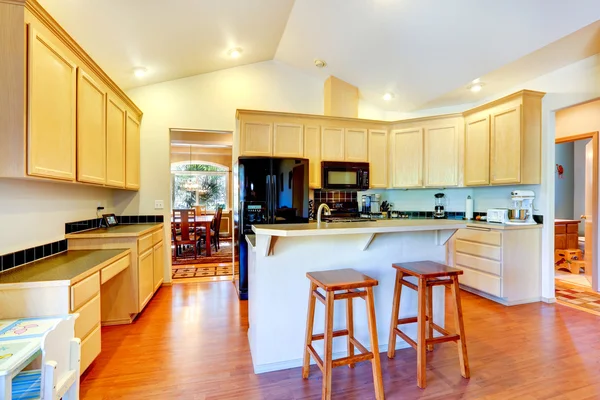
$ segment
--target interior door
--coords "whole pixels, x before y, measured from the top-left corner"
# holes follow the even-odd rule
[[[598,290],[597,283],[595,287],[593,280],[593,276],[597,276],[597,263],[593,261],[596,258],[594,246],[596,242],[593,228],[594,222],[593,218],[594,200],[594,194],[597,190],[597,179],[594,168],[595,160],[594,147],[597,140],[591,140],[586,144],[585,155],[585,217],[584,221],[585,227],[585,276],[592,286],[594,290]]]

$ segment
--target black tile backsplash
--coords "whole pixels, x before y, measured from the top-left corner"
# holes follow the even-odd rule
[[[314,196],[315,204],[319,204],[325,202],[344,202],[357,201],[358,197],[356,191],[330,190],[326,191],[322,190],[314,190]]]
[[[87,230],[99,228],[103,225],[103,219],[101,218],[65,223],[65,234],[74,233]],[[154,223],[164,222],[164,215],[142,215],[140,216],[136,215],[134,216],[121,216],[116,219],[122,224]]]
[[[0,271],[5,271],[12,268],[28,263],[63,252],[67,250],[67,239],[62,240],[14,252],[6,254],[0,256]]]

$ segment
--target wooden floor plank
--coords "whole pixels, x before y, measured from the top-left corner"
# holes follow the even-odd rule
[[[196,400],[253,399],[319,399],[321,394],[321,372],[313,364],[309,380],[303,380],[300,368],[258,375],[253,374],[246,331],[248,326],[247,304],[238,302],[232,282],[178,284],[162,288],[137,320],[131,325],[102,328],[102,352],[83,377],[81,384],[81,399],[191,399]],[[411,348],[397,351],[392,361],[382,353],[381,360],[385,393],[387,399],[600,399],[600,381],[597,377],[600,354],[600,317],[564,306],[539,303],[507,307],[462,291],[464,319],[471,372],[471,380],[461,378],[456,344],[448,343],[437,346],[434,352],[427,353],[427,388],[423,391],[416,386],[416,352]],[[333,371],[332,390],[335,399],[374,399],[370,363],[358,363],[354,369],[338,368]],[[450,310],[446,317],[452,331],[452,315]]]

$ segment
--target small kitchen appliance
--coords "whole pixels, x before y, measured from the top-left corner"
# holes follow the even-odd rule
[[[446,218],[445,210],[446,206],[446,198],[444,193],[437,193],[434,195],[435,199],[435,205],[434,218],[437,219],[441,219]]]
[[[530,190],[516,190],[511,192],[512,207],[508,209],[508,219],[507,224],[522,225],[532,225],[537,224],[533,218],[533,201],[535,197],[535,193]]]
[[[508,222],[509,218],[508,217],[508,209],[495,208],[493,209],[488,209],[487,212],[487,222],[494,223],[499,223],[503,224]]]
[[[349,162],[334,162],[324,161],[321,163],[322,183],[322,189],[353,190],[369,190],[369,163]]]

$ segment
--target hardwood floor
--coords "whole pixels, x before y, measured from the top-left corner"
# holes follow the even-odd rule
[[[164,287],[159,291],[143,313],[132,325],[102,328],[102,353],[86,373],[81,382],[81,399],[245,399],[319,399],[321,395],[321,373],[313,364],[309,380],[302,380],[301,368],[258,375],[253,374],[246,332],[248,324],[246,303],[238,302],[231,282],[181,284]],[[461,378],[456,343],[439,344],[433,353],[427,353],[427,389],[421,390],[416,385],[416,352],[411,348],[397,351],[395,360],[389,360],[385,353],[380,354],[386,399],[600,399],[600,381],[597,374],[600,356],[600,317],[564,306],[539,303],[519,306],[506,307],[462,291],[467,344],[471,371],[471,380]],[[332,391],[336,399],[373,399],[374,395],[370,363],[359,363],[354,369],[338,368],[333,371]],[[387,329],[386,321],[381,321],[378,329]],[[446,318],[452,326],[452,314]]]

